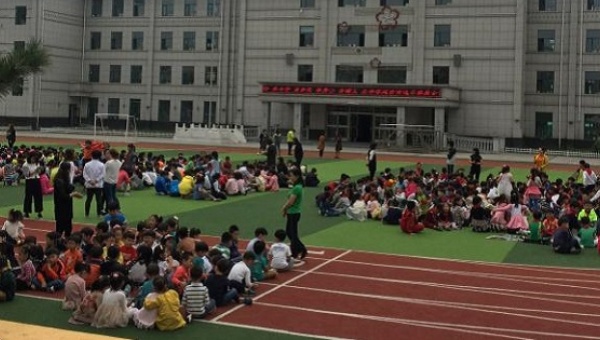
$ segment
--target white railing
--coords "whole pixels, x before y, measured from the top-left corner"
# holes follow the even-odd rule
[[[244,136],[249,140],[258,140],[259,136],[259,132],[260,128],[257,126],[244,126],[243,129]]]
[[[595,159],[600,158],[600,153],[595,152],[591,151],[585,151],[563,150],[547,150],[546,154],[550,156],[561,157],[575,158],[584,159]],[[538,149],[528,148],[505,148],[505,152],[510,153],[525,154],[529,154],[534,155],[538,153]]]
[[[247,140],[244,135],[244,126],[240,125],[212,125],[212,126],[205,124],[176,124],[175,129],[174,139],[179,140],[184,140],[193,141],[202,144],[206,143],[211,144],[227,145],[234,144],[245,144]]]
[[[504,151],[504,138],[492,138],[474,137],[462,136],[451,134],[446,134],[446,141],[454,141],[454,146],[458,151],[471,152],[474,148],[478,148],[481,153],[496,153]]]

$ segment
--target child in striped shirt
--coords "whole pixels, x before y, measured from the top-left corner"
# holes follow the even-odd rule
[[[202,283],[203,272],[202,268],[194,266],[190,269],[191,282],[184,290],[182,301],[182,305],[188,314],[194,319],[202,319],[208,314],[212,313],[216,308],[216,303],[214,299],[210,299],[208,290]]]

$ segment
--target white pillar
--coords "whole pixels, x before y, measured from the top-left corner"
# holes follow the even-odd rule
[[[302,104],[298,103],[294,103],[293,106],[293,129],[296,131],[295,136],[299,138],[302,136]]]
[[[434,113],[434,128],[437,148],[444,148],[446,143],[445,132],[445,107],[436,107]]]
[[[396,133],[396,146],[401,147],[407,146],[406,145],[406,136],[404,130],[405,130],[405,126],[403,125],[399,125],[395,128],[397,128]],[[396,120],[396,124],[405,124],[406,120],[406,107],[397,107]]]

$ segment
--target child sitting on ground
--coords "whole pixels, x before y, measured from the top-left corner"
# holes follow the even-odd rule
[[[180,312],[179,296],[176,291],[168,289],[166,280],[162,277],[158,276],[153,281],[154,291],[158,294],[154,297],[147,297],[144,302],[144,309],[151,310],[157,310],[157,315],[155,325],[160,331],[169,331],[178,329],[185,326],[186,322]]]
[[[118,221],[118,225],[122,226],[126,226],[127,220],[120,210],[119,203],[115,202],[110,202],[107,207],[107,214],[103,217],[103,221],[108,224],[109,224],[113,221]]]
[[[550,244],[553,236],[555,232],[558,228],[558,221],[555,216],[554,211],[549,209],[545,214],[545,218],[542,224],[542,244]]]
[[[526,232],[526,236],[524,242],[532,243],[536,243],[538,244],[542,243],[541,230],[541,224],[542,224],[541,220],[543,215],[542,215],[541,211],[535,211],[533,214],[533,221],[530,223],[528,232]]]
[[[0,303],[5,302],[11,301],[14,299],[16,290],[16,280],[14,274],[10,268],[8,260],[5,256],[0,256]]]
[[[67,275],[71,275],[75,273],[75,264],[83,262],[83,257],[82,253],[80,249],[80,238],[75,235],[71,235],[68,239],[66,244],[67,250],[61,255],[61,259],[65,266],[65,272]]]
[[[79,325],[86,324],[91,324],[98,308],[102,302],[103,294],[110,286],[109,278],[105,276],[101,277],[91,285],[91,291],[87,293],[79,307],[72,315],[68,322],[71,324]]]
[[[230,261],[224,258],[222,258],[216,262],[214,268],[214,273],[210,274],[205,283],[205,285],[209,291],[210,298],[215,300],[218,307],[226,305],[232,301],[239,302],[239,296],[236,289],[230,289],[229,282],[226,274],[230,267]]]
[[[552,245],[555,252],[561,254],[579,254],[581,251],[581,246],[578,240],[574,237],[573,232],[569,227],[569,218],[565,216],[559,219],[558,223],[559,227],[555,232],[553,236]]]
[[[228,276],[228,280],[230,281],[230,286],[236,290],[237,290],[238,294],[243,294],[246,292],[252,293],[252,289],[256,287],[256,284],[253,284],[251,278],[251,271],[250,269],[253,265],[256,259],[256,255],[252,252],[246,252],[243,256],[243,260],[235,264],[232,268]]]
[[[38,289],[45,290],[53,292],[64,289],[64,283],[66,279],[65,266],[59,258],[59,253],[57,249],[53,248],[48,248],[45,253],[46,259],[33,282],[37,290]]]
[[[15,245],[21,244],[25,238],[23,220],[23,214],[19,210],[11,209],[8,214],[7,218],[2,227],[2,230],[7,232],[8,238],[7,236],[6,242]]]
[[[190,271],[191,283],[185,288],[182,299],[182,307],[185,311],[184,315],[187,314],[191,315],[191,319],[202,319],[208,314],[212,313],[216,308],[216,304],[215,300],[210,298],[208,289],[202,284],[203,270],[199,267],[193,267]]]
[[[62,303],[62,310],[69,310],[73,311],[78,309],[86,295],[86,291],[85,278],[89,270],[89,266],[81,262],[77,262],[74,267],[74,274],[69,276],[65,284],[65,297]]]
[[[16,279],[17,290],[24,290],[35,289],[35,286],[33,284],[33,280],[36,276],[36,269],[31,258],[31,245],[22,245],[19,250],[19,257],[20,271]]]
[[[470,213],[471,219],[471,226],[473,232],[490,232],[490,221],[489,223],[490,215],[490,211],[483,206],[483,199],[479,196],[474,196],[473,199],[473,206]]]
[[[579,231],[579,239],[580,237],[582,247],[587,248],[595,248],[597,244],[596,228],[592,227],[590,219],[588,216],[583,216],[580,221],[581,227]]]
[[[206,276],[212,269],[212,266],[207,256],[206,256],[209,250],[207,243],[200,241],[195,244],[195,255],[192,261],[193,266],[201,269]]]
[[[424,228],[423,224],[419,222],[416,213],[416,202],[411,200],[407,202],[406,207],[399,222],[400,222],[400,227],[403,232],[409,234],[409,235],[422,232]]]
[[[172,277],[171,282],[173,286],[177,291],[180,295],[182,295],[186,286],[187,286],[190,281],[190,271],[193,266],[192,263],[192,255],[189,253],[182,253],[180,264],[175,271]]]
[[[319,185],[320,181],[318,178],[317,170],[316,168],[312,168],[310,172],[305,176],[305,180],[304,181],[305,187],[316,187]]]
[[[153,280],[160,275],[158,264],[154,263],[150,263],[146,268],[146,279],[138,291],[137,295],[134,300],[134,304],[136,308],[142,308],[145,299],[148,294],[152,293],[153,289]]]
[[[274,235],[275,241],[271,246],[268,254],[271,260],[271,268],[281,272],[290,270],[294,267],[294,263],[290,247],[285,243],[284,243],[287,236],[286,231],[281,229],[276,231]],[[296,264],[297,267],[300,264]]]
[[[256,256],[256,259],[253,266],[251,267],[252,277],[253,281],[261,281],[265,280],[274,279],[277,275],[277,271],[269,266],[267,258],[265,255],[265,249],[266,247],[265,242],[261,241],[254,242],[253,251]]]

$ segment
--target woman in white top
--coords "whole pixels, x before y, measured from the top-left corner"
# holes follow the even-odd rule
[[[511,199],[511,195],[513,190],[513,177],[510,172],[510,168],[508,165],[504,165],[500,174],[497,179],[498,185],[498,191],[499,195],[504,195],[507,200]]]
[[[39,173],[40,173],[41,167],[38,161],[39,157],[39,153],[35,151],[31,151],[28,156],[26,162],[22,167],[23,175],[26,179],[25,186],[25,194],[23,211],[25,218],[29,218],[29,214],[32,213],[32,202],[38,218],[42,218],[43,206],[43,196]]]

